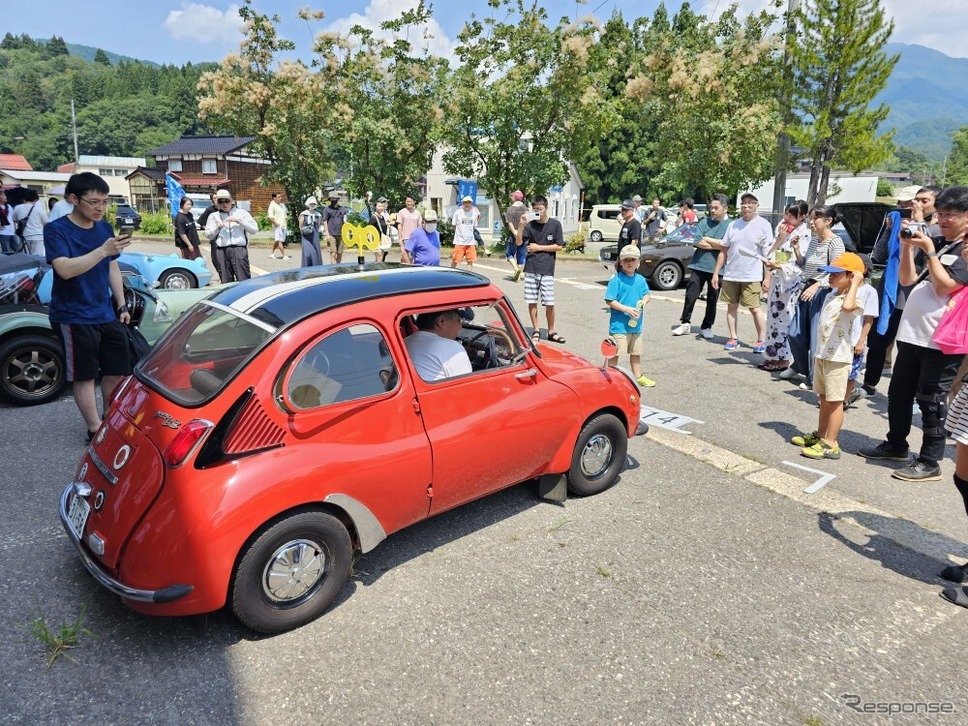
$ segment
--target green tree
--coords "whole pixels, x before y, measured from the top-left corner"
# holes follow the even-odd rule
[[[53,58],[57,56],[69,56],[69,51],[63,38],[56,36],[52,36],[50,40],[45,44],[46,56]]]
[[[531,193],[541,193],[567,179],[566,161],[579,144],[598,133],[600,121],[598,117],[600,102],[599,90],[588,82],[588,68],[594,28],[589,22],[569,23],[567,17],[549,26],[546,12],[536,2],[528,7],[522,0],[489,0],[491,15],[482,21],[472,16],[458,36],[456,52],[461,63],[453,73],[443,113],[444,167],[448,173],[476,178],[481,188],[503,208],[510,203],[510,194],[516,187]]]
[[[955,133],[951,151],[948,159],[945,184],[968,185],[968,126],[964,126]]]
[[[110,60],[108,56],[102,49],[98,48],[93,59],[93,63],[101,65],[110,66],[111,64]]]
[[[789,47],[794,69],[793,104],[798,120],[790,130],[793,143],[804,148],[811,162],[811,176],[807,199],[811,206],[825,202],[830,171],[835,166],[856,172],[874,166],[888,157],[892,149],[891,135],[876,136],[876,130],[890,110],[883,104],[873,109],[869,105],[884,87],[899,56],[887,56],[883,49],[894,29],[893,21],[887,20],[878,0],[805,0],[805,4],[796,14],[799,37]]]

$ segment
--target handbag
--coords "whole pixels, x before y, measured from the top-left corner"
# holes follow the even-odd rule
[[[940,322],[931,339],[934,344],[944,353],[948,355],[961,355],[968,354],[968,286],[963,286],[954,294],[950,297]]]
[[[36,201],[30,208],[27,216],[22,219],[15,222],[15,235],[24,243],[24,234],[26,225],[36,205]]]

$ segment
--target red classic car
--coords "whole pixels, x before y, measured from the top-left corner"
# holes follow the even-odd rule
[[[389,534],[423,519],[523,481],[537,479],[542,496],[590,495],[614,485],[626,461],[627,439],[636,433],[641,410],[637,385],[620,369],[598,367],[575,355],[543,343],[533,348],[509,301],[485,277],[467,271],[376,263],[296,269],[245,281],[198,303],[179,319],[116,392],[104,422],[60,499],[60,518],[87,571],[140,613],[187,616],[230,606],[244,625],[262,632],[281,632],[310,622],[325,610],[347,580],[354,550],[369,552]],[[460,309],[453,330],[470,361],[470,372],[429,382],[422,379],[408,353],[407,337],[414,334],[420,313]],[[483,440],[519,442],[489,457],[477,448]]]

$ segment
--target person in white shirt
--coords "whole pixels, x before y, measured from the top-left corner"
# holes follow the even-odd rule
[[[749,310],[753,318],[756,331],[756,342],[753,347],[753,353],[765,353],[765,318],[760,306],[760,291],[764,276],[764,261],[774,236],[770,223],[757,215],[758,199],[749,192],[741,196],[741,218],[733,221],[728,227],[723,240],[711,281],[714,288],[722,287],[721,300],[727,303],[727,324],[730,337],[724,346],[725,350],[734,350],[740,346],[737,337],[738,308],[741,304]],[[718,281],[722,269],[723,282]]]
[[[216,268],[222,283],[245,280],[251,277],[248,252],[248,235],[258,232],[258,225],[248,212],[235,206],[229,190],[221,189],[216,192],[217,211],[209,216],[205,228],[205,234],[208,239],[213,240],[220,253],[216,261]]]
[[[465,349],[456,339],[461,329],[461,318],[459,312],[453,309],[418,314],[416,319],[417,331],[405,338],[405,344],[418,374],[424,381],[432,382],[472,372],[470,360]]]
[[[275,259],[275,254],[278,249],[281,259],[290,259],[290,256],[286,254],[284,245],[287,233],[287,217],[288,213],[286,208],[284,195],[280,193],[274,192],[271,195],[271,201],[267,210],[267,216],[273,226],[273,246],[269,256]]]
[[[14,222],[26,220],[23,233],[25,247],[24,252],[37,256],[45,257],[44,228],[48,222],[48,213],[46,203],[39,202],[39,196],[36,191],[29,189],[24,194],[24,202],[14,208],[13,215]]]
[[[72,212],[75,206],[65,199],[61,199],[56,202],[49,212],[49,222],[53,221],[63,216],[67,216]]]
[[[469,195],[462,198],[462,206],[455,211],[451,221],[454,228],[454,250],[452,254],[452,267],[456,267],[461,260],[466,259],[468,269],[472,269],[477,258],[474,231],[480,219],[480,212],[473,204],[473,200]]]

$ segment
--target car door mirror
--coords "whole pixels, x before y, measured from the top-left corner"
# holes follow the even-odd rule
[[[604,339],[601,345],[601,353],[605,359],[603,363],[603,369],[607,366],[608,360],[614,357],[618,354],[618,346],[614,339],[610,337]]]

